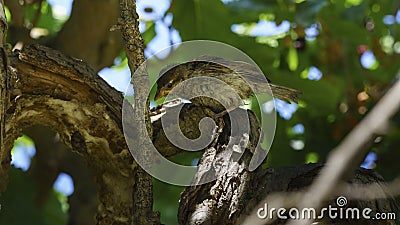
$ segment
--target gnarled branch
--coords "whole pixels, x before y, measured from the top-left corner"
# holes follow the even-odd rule
[[[41,46],[36,45],[25,47],[21,52],[17,52],[9,56],[12,73],[11,82],[11,102],[6,115],[6,136],[5,147],[1,151],[2,170],[6,175],[10,161],[10,152],[14,141],[21,133],[22,128],[37,124],[44,125],[59,133],[61,139],[65,144],[83,157],[94,173],[99,190],[100,205],[97,217],[99,224],[110,224],[114,221],[119,221],[123,224],[131,224],[131,214],[133,210],[133,189],[135,164],[131,155],[128,150],[122,133],[121,118],[121,112],[122,96],[104,81],[91,69],[83,62],[64,55],[57,51]]]

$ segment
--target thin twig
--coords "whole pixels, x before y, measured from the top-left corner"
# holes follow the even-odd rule
[[[344,184],[343,181],[353,175],[356,168],[358,168],[362,159],[360,156],[364,156],[369,149],[364,147],[373,140],[376,135],[382,135],[387,128],[389,120],[398,110],[400,106],[400,81],[397,81],[389,91],[382,98],[365,118],[345,138],[331,153],[326,164],[322,169],[319,175],[307,190],[306,192],[300,192],[271,195],[261,201],[257,208],[261,207],[261,204],[268,202],[268,205],[286,208],[297,206],[298,209],[307,208],[313,208],[317,210],[322,206],[323,202],[329,199],[335,195],[345,195],[352,199],[360,199],[359,193],[355,193],[351,190],[358,190],[364,193],[376,191],[377,184],[365,185],[352,185]],[[364,200],[382,198],[389,198],[400,195],[400,190],[398,186],[400,178],[396,178],[393,182],[386,185],[378,185],[378,189],[383,190],[379,193],[372,193],[368,196],[364,195]],[[243,224],[260,225],[268,221],[258,219],[253,211],[245,220]],[[293,220],[287,224],[294,225],[302,225],[311,224],[313,220]]]
[[[304,195],[299,205],[298,203],[299,208],[310,207],[317,209],[319,209],[325,200],[332,196],[336,188],[338,183],[349,175],[354,173],[355,169],[361,164],[360,156],[366,155],[369,149],[368,148],[364,148],[376,135],[383,134],[387,128],[390,119],[398,110],[400,106],[400,81],[397,81],[389,91],[382,98],[371,111],[351,132],[331,153],[325,166],[322,170],[319,177],[315,181],[309,188],[308,192]],[[312,220],[302,220],[298,221],[293,221],[289,224],[303,225],[310,224]]]
[[[137,136],[135,139],[135,146],[129,146],[137,148],[132,150],[143,153],[143,158],[141,161],[150,163],[150,151],[152,143],[149,141],[152,134],[151,125],[148,111],[149,107],[148,93],[149,87],[149,78],[145,68],[141,67],[144,61],[144,43],[139,30],[138,16],[136,12],[136,4],[134,0],[120,0],[121,18],[119,22],[119,28],[122,32],[122,36],[125,42],[125,50],[131,74],[131,83],[134,88],[134,97],[135,101],[133,113],[133,121],[135,125],[134,129]],[[133,224],[159,224],[159,220],[157,215],[153,213],[152,208],[153,204],[152,185],[152,177],[139,166],[135,174],[135,183],[133,188],[135,188],[134,197],[134,207]],[[142,164],[142,166],[147,166]]]

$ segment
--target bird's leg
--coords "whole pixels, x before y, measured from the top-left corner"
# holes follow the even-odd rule
[[[215,114],[213,118],[221,118],[232,111],[233,111],[243,105],[244,105],[245,102],[241,99],[238,99],[234,97],[232,97],[231,96],[230,101],[224,103],[226,104],[222,104],[222,106],[224,110],[216,114]]]
[[[214,115],[213,118],[214,119],[221,118],[230,112],[236,109],[238,107],[232,106],[219,113]]]

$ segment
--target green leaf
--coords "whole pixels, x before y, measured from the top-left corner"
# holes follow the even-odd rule
[[[306,162],[304,163],[317,163],[319,159],[319,154],[315,152],[311,152],[307,154],[306,157]]]
[[[174,16],[173,25],[176,29],[178,29],[183,40],[204,39],[216,39],[219,35],[221,41],[227,37],[223,35],[230,32],[230,16],[224,4],[219,0],[210,0],[206,1],[198,0],[174,0],[173,3],[172,12]]]
[[[33,22],[37,15],[38,11],[39,10],[40,10],[39,14],[39,19],[35,25],[35,27],[39,28],[43,28],[48,30],[50,35],[55,33],[59,31],[62,27],[62,26],[68,18],[62,19],[57,19],[53,16],[52,9],[51,5],[49,4],[45,1],[41,2],[41,6],[38,5],[40,4],[34,4],[24,7],[25,14],[25,18],[26,22],[31,23]]]
[[[146,28],[145,32],[142,33],[142,35],[144,42],[146,45],[156,36],[155,23],[153,21],[149,21],[147,22],[146,23]]]
[[[288,66],[290,71],[294,71],[297,70],[299,63],[299,61],[297,51],[294,47],[290,48],[287,56],[287,60]]]
[[[32,139],[25,135],[22,136],[15,140],[14,145],[18,145],[33,146],[34,144],[33,140]]]
[[[5,5],[4,9],[7,22],[8,23],[12,22],[11,21],[11,13],[8,7],[6,6]]]
[[[360,5],[363,1],[364,0],[346,0],[345,3],[345,5],[356,6]]]
[[[116,56],[117,62],[117,64],[115,64],[111,67],[114,69],[118,71],[120,71],[124,69],[128,66],[128,62],[125,51],[123,49],[117,57]]]
[[[245,37],[237,35],[231,31],[231,27],[234,23],[235,14],[231,14],[223,3],[219,0],[197,1],[199,0],[173,0],[171,10],[173,14],[173,25],[179,32],[183,41],[188,40],[195,40],[202,39],[218,41],[231,45],[242,50],[256,61],[263,62],[272,63],[276,57],[275,55],[275,51],[271,51],[271,48],[265,44],[261,44],[256,42],[254,37]]]

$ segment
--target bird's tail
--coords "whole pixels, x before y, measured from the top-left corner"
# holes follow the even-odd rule
[[[302,92],[297,90],[282,86],[271,84],[270,83],[270,87],[272,91],[273,95],[273,97],[278,98],[285,101],[289,102],[293,102],[298,103],[298,99]]]

